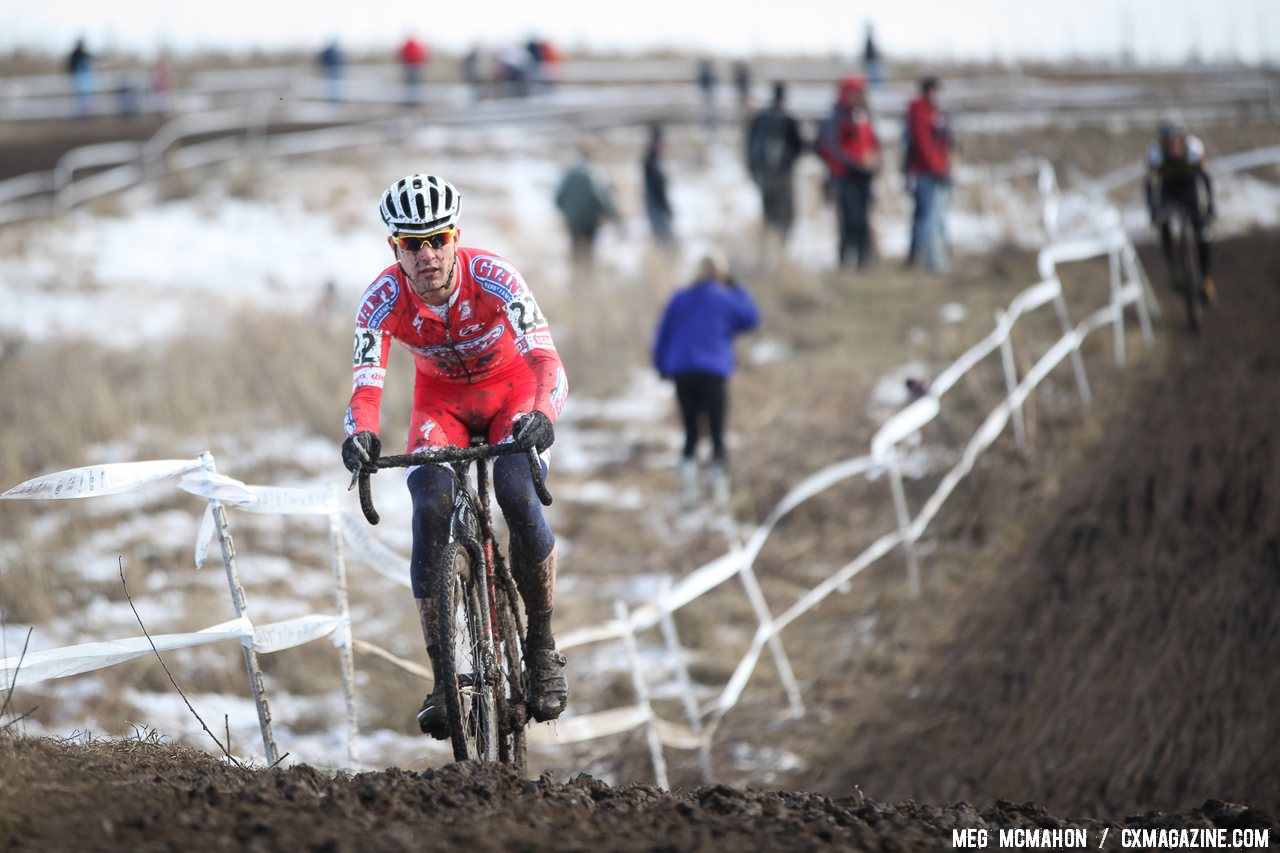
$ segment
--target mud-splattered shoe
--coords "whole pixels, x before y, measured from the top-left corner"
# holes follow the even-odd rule
[[[443,693],[437,686],[427,695],[417,715],[417,721],[422,732],[437,740],[444,740],[450,737],[447,711]]]
[[[553,646],[549,648],[526,649],[526,699],[528,712],[537,722],[544,722],[558,718],[567,705],[568,687],[563,671],[566,660]]]

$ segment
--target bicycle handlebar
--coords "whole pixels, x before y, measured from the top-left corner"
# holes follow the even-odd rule
[[[410,467],[426,464],[448,464],[458,462],[470,462],[504,455],[527,454],[533,483],[539,499],[544,506],[551,506],[552,497],[546,486],[537,449],[531,448],[525,450],[513,441],[495,445],[486,444],[467,447],[439,447],[425,448],[412,453],[378,457],[375,469],[364,469],[353,475],[353,487],[358,483],[361,508],[369,523],[375,525],[379,523],[380,517],[372,502],[370,474],[385,468]]]

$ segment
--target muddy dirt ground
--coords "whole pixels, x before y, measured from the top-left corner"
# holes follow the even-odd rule
[[[814,643],[792,649],[810,712],[800,719],[780,719],[781,693],[766,674],[722,724],[713,761],[727,782],[742,744],[796,756],[795,769],[778,771],[771,786],[701,785],[690,767],[674,764],[672,793],[642,784],[610,786],[587,776],[559,773],[523,780],[498,767],[449,766],[420,772],[395,769],[353,775],[296,767],[255,770],[232,767],[207,753],[145,738],[73,745],[0,733],[0,847],[12,850],[377,850],[454,849],[494,850],[949,849],[953,828],[1086,828],[1091,845],[1118,850],[1121,827],[1261,829],[1280,840],[1279,683],[1273,664],[1280,656],[1280,348],[1280,239],[1262,233],[1221,242],[1215,257],[1221,300],[1199,338],[1190,336],[1167,290],[1156,348],[1126,371],[1098,372],[1095,413],[1073,421],[1045,405],[1035,431],[1034,467],[1005,444],[996,447],[934,531],[921,600],[903,600],[898,567],[867,579],[869,596],[834,596],[807,626]],[[845,517],[834,514],[796,523],[793,541],[818,541]],[[870,646],[848,642],[856,624],[877,606],[883,613]],[[795,581],[781,573],[764,579],[771,589]],[[1158,280],[1158,256],[1146,249],[1144,259]],[[911,496],[918,506],[929,483],[917,483]]]

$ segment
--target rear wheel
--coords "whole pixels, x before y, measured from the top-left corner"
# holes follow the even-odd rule
[[[440,569],[436,574],[434,596],[438,617],[439,676],[444,687],[446,708],[455,760],[495,761],[497,742],[497,712],[494,693],[494,681],[497,670],[490,626],[487,591],[482,572],[475,571],[472,557],[460,543],[452,542],[445,549]]]

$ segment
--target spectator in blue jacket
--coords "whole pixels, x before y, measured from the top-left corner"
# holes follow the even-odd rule
[[[729,273],[727,260],[721,252],[712,248],[700,262],[696,281],[675,293],[664,310],[653,347],[653,363],[662,378],[673,380],[685,431],[685,440],[680,467],[680,505],[690,507],[697,498],[697,448],[702,421],[706,421],[712,445],[709,479],[714,503],[722,509],[729,503],[729,483],[724,433],[727,411],[727,382],[735,367],[733,344],[735,336],[755,328],[759,322],[759,311],[748,293]]]

